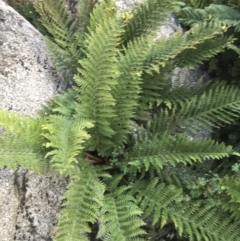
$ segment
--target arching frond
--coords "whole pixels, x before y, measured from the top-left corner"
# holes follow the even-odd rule
[[[223,124],[229,124],[234,122],[239,115],[240,105],[240,91],[234,87],[230,86],[220,85],[215,88],[205,92],[199,97],[194,97],[190,99],[185,102],[180,103],[181,107],[178,112],[176,107],[173,112],[175,120],[172,124],[168,121],[168,129],[174,128],[179,130],[181,129],[188,132],[190,134],[198,133],[199,131],[204,129],[206,130],[212,127],[219,127]]]
[[[140,216],[142,212],[138,207],[135,202],[136,202],[134,198],[128,193],[129,187],[125,186],[121,186],[111,192],[104,197],[104,204],[103,208],[101,212],[101,217],[99,221],[100,229],[98,235],[99,237],[104,239],[104,241],[110,241],[114,240],[119,241],[143,241],[146,239],[142,238],[146,232],[141,228],[145,223],[141,220]]]
[[[90,133],[94,133],[91,138],[93,150],[103,150],[111,148],[113,144],[110,139],[115,133],[111,126],[111,119],[116,116],[114,108],[116,102],[112,92],[117,84],[117,79],[120,74],[117,65],[117,58],[118,50],[116,47],[120,42],[120,36],[122,33],[122,25],[112,18],[113,19],[103,19],[102,24],[97,24],[96,29],[86,36],[86,56],[88,57],[79,61],[82,67],[81,69],[78,69],[78,75],[75,76],[75,81],[79,88],[78,89],[79,94],[78,98],[81,103],[79,109],[81,117],[93,120],[95,125]]]
[[[166,20],[169,13],[177,9],[178,5],[177,1],[173,0],[148,0],[134,7],[129,13],[127,12],[121,16],[126,21],[125,32],[123,39],[125,43],[126,43],[143,34],[145,35],[151,33],[149,32],[154,31]]]
[[[83,32],[81,32],[81,39],[78,33],[74,29],[76,25],[76,20],[73,19],[73,17],[64,0],[59,1],[55,0],[42,0],[35,2],[35,8],[40,16],[40,20],[42,24],[48,31],[52,37],[46,37],[48,47],[50,54],[52,60],[59,72],[63,72],[67,77],[71,79],[76,72],[77,67],[79,66],[78,62],[79,58],[83,57],[83,51],[82,53],[83,43]]]
[[[181,190],[171,185],[167,185],[158,183],[158,179],[154,179],[149,184],[148,182],[136,183],[133,190],[137,193],[137,200],[142,210],[144,209],[145,217],[152,220],[153,225],[157,224],[162,227],[168,224],[173,223],[180,236],[187,237],[189,241],[200,240],[216,241],[221,240],[221,241],[230,240],[235,241],[239,240],[239,234],[240,232],[238,228],[239,222],[232,223],[233,220],[228,216],[224,216],[224,213],[210,205],[205,205],[200,201],[195,201],[188,202],[184,201],[184,195]]]
[[[48,121],[44,126],[43,124],[43,129],[47,131],[42,134],[45,138],[49,141],[45,144],[46,148],[50,148],[49,152],[46,155],[46,157],[52,156],[50,162],[52,167],[58,172],[63,175],[69,175],[75,169],[78,164],[77,158],[79,154],[81,157],[81,151],[83,150],[85,141],[91,137],[85,130],[94,126],[91,121],[82,119],[83,120],[78,120],[70,119],[66,117],[58,115],[53,115],[49,117]]]
[[[146,57],[150,44],[148,39],[138,38],[129,43],[125,49],[124,47],[123,54],[119,55],[117,66],[120,73],[119,77],[117,79],[118,83],[113,91],[113,95],[115,99],[116,103],[114,107],[116,116],[112,119],[112,123],[111,125],[116,134],[113,138],[116,145],[126,142],[126,138],[130,131],[130,124],[131,120],[135,117],[136,109],[138,106],[138,101],[141,91],[142,77],[141,79],[142,71],[142,64]]]
[[[100,213],[100,209],[103,205],[103,196],[105,189],[104,185],[100,181],[97,177],[96,173],[92,167],[87,165],[83,165],[80,171],[75,170],[75,174],[71,174],[71,179],[66,192],[63,197],[64,202],[63,205],[64,209],[60,213],[60,218],[58,222],[57,231],[55,236],[54,241],[80,241],[89,241],[87,234],[91,233],[91,229],[90,225],[95,223],[99,217]]]
[[[12,168],[15,170],[21,166],[33,171],[41,173],[45,173],[49,171],[49,162],[44,157],[44,153],[43,148],[35,143],[28,142],[23,139],[22,136],[8,132],[5,132],[3,136],[0,139],[0,166],[3,167]]]
[[[191,164],[195,162],[201,162],[206,159],[219,159],[224,157],[228,157],[229,155],[236,154],[231,146],[227,146],[222,143],[220,144],[212,140],[204,139],[196,139],[192,140],[184,135],[177,135],[173,136],[166,133],[162,133],[159,138],[158,135],[150,137],[151,136],[141,136],[142,140],[137,141],[133,148],[129,153],[127,158],[127,162],[130,166],[134,167],[139,170],[145,168],[145,172],[149,170],[150,166],[152,166],[157,170],[163,169],[163,165],[170,164],[174,166],[178,163]]]
[[[41,136],[42,130],[42,125],[45,121],[44,119],[40,119],[8,112],[9,111],[0,110],[0,120],[1,132],[2,132],[0,140],[0,160],[1,166],[4,166],[15,169],[19,166],[23,166],[31,170],[37,171],[42,173],[48,171],[49,163],[44,158],[45,149],[42,147],[43,139]]]
[[[222,34],[222,28],[221,23],[216,24],[203,22],[193,26],[190,30],[184,33],[179,32],[170,38],[162,38],[155,43],[149,50],[149,54],[145,61],[143,66],[145,71],[150,74],[154,72],[160,72],[163,67],[170,61],[173,59],[173,62],[177,65],[181,67],[187,67],[192,68],[197,66],[207,59],[215,55],[231,44],[234,39],[230,37],[224,37]],[[191,59],[185,56],[192,54]],[[184,63],[180,62],[184,60]],[[181,57],[183,54],[184,58]]]
[[[240,15],[239,11],[225,5],[210,4],[210,5],[206,7],[203,9],[196,9],[189,7],[184,8],[179,12],[180,20],[181,21],[186,24],[191,25],[205,21],[209,21],[216,20],[219,22],[221,22],[222,26],[230,27],[234,27],[235,31],[240,31]]]

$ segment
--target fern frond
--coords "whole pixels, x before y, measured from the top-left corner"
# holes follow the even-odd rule
[[[189,25],[193,25],[197,23],[200,23],[204,21],[218,20],[221,24],[222,26],[233,27],[235,28],[235,31],[240,31],[240,12],[228,6],[224,5],[210,4],[209,6],[204,8],[205,9],[196,9],[189,7],[183,8],[179,13],[181,23],[182,22]]]
[[[239,115],[240,107],[240,90],[232,86],[221,85],[214,88],[204,92],[200,97],[194,97],[181,103],[179,103],[181,107],[180,110],[176,106],[174,109],[169,120],[170,120],[167,124],[161,123],[167,127],[167,129],[172,130],[186,131],[190,134],[195,134],[204,129],[208,130],[212,127],[219,127],[223,124],[230,124],[234,122]]]
[[[168,163],[174,166],[178,163],[188,164],[188,163],[192,164],[195,162],[201,162],[207,159],[220,159],[224,157],[228,157],[230,155],[235,154],[233,148],[222,143],[220,144],[212,140],[204,139],[197,139],[191,140],[183,134],[173,136],[166,133],[161,133],[161,136],[156,135],[152,137],[148,136],[141,136],[142,140],[138,140],[131,151],[130,150],[127,159],[127,165],[134,167],[139,170],[145,168],[145,172],[149,170],[150,166],[153,166],[156,170],[160,170]]]
[[[83,120],[78,120],[70,119],[64,116],[51,115],[49,118],[47,123],[43,126],[43,130],[48,130],[42,134],[48,141],[45,145],[47,148],[51,148],[45,157],[52,156],[50,162],[52,167],[58,172],[62,175],[67,175],[71,173],[76,167],[78,163],[77,156],[80,155],[84,147],[83,143],[91,136],[85,130],[94,126],[91,121],[82,119]]]
[[[83,47],[83,34],[80,39],[78,34],[74,30],[76,23],[73,19],[72,15],[67,8],[64,0],[59,1],[53,0],[41,0],[36,2],[34,6],[36,10],[40,16],[40,20],[42,24],[48,31],[52,36],[51,38],[46,38],[48,47],[52,60],[56,67],[60,72],[64,72],[68,77],[72,78],[75,73],[78,66],[78,59],[83,56],[81,48]]]
[[[10,111],[0,109],[0,126],[2,126],[6,131],[10,133],[10,132],[18,136],[18,138],[22,138],[22,141],[32,145],[41,145],[43,140],[41,137],[42,128],[42,124],[46,122],[45,121],[44,118],[36,118],[28,116],[21,115],[14,113],[8,112]]]
[[[95,0],[81,0],[83,1],[78,1],[77,7],[78,19],[78,28],[77,32],[79,33],[79,38],[80,36],[80,35],[84,35],[87,31],[88,26],[89,28],[90,22],[90,14],[93,12],[94,6],[96,2]]]
[[[15,6],[14,7],[17,11],[29,21],[38,31],[42,33],[42,35],[47,35],[49,34],[45,27],[40,23],[39,19],[39,15],[36,11],[34,7],[32,2],[28,2],[30,3],[18,4]]]
[[[214,241],[225,240],[238,241],[240,232],[237,228],[240,222],[232,223],[232,219],[225,215],[216,208],[215,208],[210,205],[203,205],[201,201],[191,202],[186,203],[183,199],[183,194],[181,190],[172,185],[159,184],[158,179],[154,179],[150,183],[146,182],[136,183],[134,189],[133,189],[136,194],[136,198],[141,208],[144,212],[147,218],[151,218],[153,225],[160,224],[162,228],[167,224],[173,223],[179,234],[181,236],[187,237],[189,241],[199,240]]]
[[[239,178],[232,176],[234,177],[225,176],[220,182],[222,186],[222,188],[231,198],[231,202],[239,203],[240,205],[240,182]]]
[[[137,202],[142,210],[144,211],[143,218],[146,219],[152,216],[152,224],[153,226],[161,220],[161,225],[163,226],[168,222],[168,217],[164,213],[164,209],[168,209],[172,204],[182,197],[182,189],[178,188],[173,185],[167,185],[163,183],[159,184],[159,179],[155,177],[150,183],[142,182],[135,182],[131,191],[136,196]]]
[[[57,44],[63,48],[64,48],[69,44],[71,43],[72,30],[74,26],[74,24],[72,24],[73,19],[71,14],[69,10],[67,8],[65,4],[64,0],[59,1],[53,0],[54,1],[45,0],[41,0],[34,4],[36,10],[40,15],[41,16],[40,20],[42,24],[48,31],[53,37],[53,38]]]
[[[209,39],[197,45],[192,48],[185,49],[184,51],[175,57],[174,61],[178,67],[187,67],[192,69],[203,64],[205,62],[204,61],[208,60],[212,57],[223,51],[226,48],[230,48],[232,43],[236,40],[231,36],[220,36],[213,39]]]
[[[123,53],[119,56],[118,63],[118,69],[121,73],[117,79],[118,83],[113,91],[113,95],[116,102],[115,107],[114,106],[116,116],[112,120],[112,128],[117,134],[113,137],[115,145],[121,144],[126,141],[127,134],[129,134],[130,130],[130,125],[131,119],[135,117],[136,109],[139,105],[138,100],[141,92],[142,76],[142,64],[146,57],[150,44],[148,40],[140,37],[129,43],[126,48],[123,49]]]
[[[145,239],[141,237],[145,234],[145,231],[141,228],[145,223],[141,220],[140,216],[142,212],[138,207],[135,202],[136,202],[134,198],[130,195],[128,191],[129,187],[122,186],[114,190],[110,193],[105,195],[104,200],[104,204],[103,208],[101,212],[101,217],[99,221],[100,227],[99,234],[98,232],[98,237],[104,239],[104,241],[110,241],[114,240],[119,241],[144,241]]]
[[[6,166],[6,167],[15,169],[19,166],[24,166],[30,170],[37,171],[43,173],[48,171],[49,167],[48,161],[44,159],[45,150],[42,145],[45,139],[41,136],[42,130],[42,126],[45,122],[44,118],[39,119],[28,116],[21,115],[17,114],[4,110],[0,110],[0,122],[1,130],[2,134],[0,140],[0,162],[1,166]]]
[[[58,222],[57,231],[54,241],[89,241],[87,234],[91,232],[90,224],[94,224],[98,219],[100,214],[99,210],[103,205],[103,196],[105,189],[104,185],[100,181],[97,177],[97,175],[92,166],[84,165],[79,172],[75,170],[75,174],[72,174],[70,184],[67,186],[67,190],[63,197],[63,200],[67,200],[63,204],[64,209],[60,213],[60,218]]]
[[[45,39],[47,44],[48,54],[54,66],[58,72],[58,73],[63,75],[66,80],[72,81],[74,74],[76,74],[77,70],[79,66],[78,61],[77,63],[79,57],[80,58],[82,54],[78,53],[77,48],[79,47],[73,47],[74,54],[70,53],[73,51],[68,51],[67,49],[61,47],[49,38],[47,36]],[[74,42],[72,42],[72,47],[74,44]]]
[[[194,8],[203,8],[206,4],[206,0],[189,0],[189,1],[192,5]]]
[[[97,3],[95,8],[94,6],[92,13],[90,14],[89,25],[88,31],[91,32],[95,32],[97,27],[105,21],[109,21],[108,20],[112,21],[111,19],[115,18],[116,16],[117,9],[115,7],[115,1],[113,0],[102,0],[98,5]]]
[[[44,153],[43,148],[39,145],[34,144],[26,141],[20,136],[6,131],[0,139],[0,166],[3,167],[12,168],[15,170],[20,166],[24,167],[30,170],[41,173],[45,173],[49,171],[49,163],[44,157]]]
[[[201,63],[205,60],[215,55],[231,44],[234,39],[231,37],[224,37],[222,34],[222,27],[220,23],[216,24],[212,24],[203,22],[193,26],[190,30],[184,33],[178,33],[168,39],[166,38],[162,38],[155,43],[149,50],[149,53],[143,65],[145,72],[151,74],[155,72],[161,72],[161,68],[163,68],[169,61],[173,60],[174,63],[182,67],[195,67]],[[191,53],[194,58],[186,57],[187,53]],[[181,59],[181,56],[186,52],[185,58]],[[216,46],[216,41],[220,42]],[[184,59],[184,63],[180,62]],[[199,47],[201,51],[198,50]]]
[[[111,148],[112,144],[110,140],[114,133],[114,131],[111,127],[111,119],[116,116],[114,109],[116,102],[112,93],[113,88],[117,85],[117,81],[116,81],[120,74],[117,65],[117,57],[118,51],[117,47],[120,41],[120,36],[122,33],[122,25],[117,22],[114,18],[111,19],[103,20],[102,23],[97,25],[95,30],[86,36],[86,56],[88,57],[79,61],[82,67],[81,69],[78,69],[78,75],[75,76],[75,81],[78,86],[78,90],[79,94],[78,97],[81,104],[79,108],[80,117],[90,119],[96,124],[90,133],[94,133],[91,138],[93,150],[102,150]]]
[[[152,31],[155,31],[167,18],[167,14],[168,16],[169,12],[173,12],[177,10],[178,4],[175,0],[149,0],[147,1],[142,2],[144,3],[139,4],[131,10],[130,11],[130,17],[126,18],[124,14],[122,16],[125,20],[126,24],[125,29],[125,33],[123,37],[124,43],[126,44],[136,38],[142,35],[143,34],[148,34]]]
[[[162,68],[160,73],[154,73],[150,75],[146,73],[143,74],[143,80],[142,89],[144,89],[139,99],[140,104],[139,107],[139,112],[143,110],[148,111],[149,113],[148,116],[152,115],[150,112],[154,112],[157,113],[160,105],[163,104],[169,109],[171,109],[176,105],[178,105],[179,101],[183,101],[189,98],[200,95],[210,86],[211,81],[205,81],[204,76],[202,76],[198,79],[194,80],[195,73],[188,69],[182,69],[181,71],[174,73],[172,66]],[[146,113],[144,117],[147,117]],[[139,115],[136,116],[139,118]]]

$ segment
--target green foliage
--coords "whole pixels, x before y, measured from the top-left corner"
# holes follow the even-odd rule
[[[25,116],[18,116],[17,114],[9,113],[8,111],[0,110],[0,125],[5,128],[1,128],[2,134],[0,140],[0,160],[1,166],[7,166],[5,167],[16,169],[20,165],[32,170],[43,173],[49,170],[49,166],[48,162],[44,158],[44,154],[45,150],[43,149],[42,144],[44,141],[41,135],[42,130],[41,126],[44,122],[44,119],[38,119]]]
[[[55,240],[64,241],[66,240],[73,241],[81,240],[88,241],[87,234],[91,232],[90,224],[93,224],[98,218],[100,214],[100,209],[103,205],[104,191],[105,187],[99,180],[95,171],[92,167],[85,164],[86,165],[82,166],[80,171],[76,170],[71,173],[71,181],[67,187],[67,190],[63,197],[64,202],[63,205],[64,209],[61,213],[61,218],[58,224],[57,234],[56,235]]]
[[[168,13],[172,11],[176,11],[179,7],[176,1],[167,0],[157,1],[153,0],[149,0],[142,3],[132,9],[130,14],[127,12],[122,14],[122,18],[126,21],[125,32],[123,37],[124,43],[131,42],[134,38],[151,33],[151,31],[156,31],[157,28],[164,22],[166,18]]]
[[[207,138],[201,138],[201,133],[233,122],[239,117],[240,105],[240,90],[225,83],[204,83],[201,79],[192,87],[187,80],[182,81],[173,75],[175,67],[194,68],[228,48],[236,50],[235,39],[226,29],[231,27],[237,33],[240,20],[237,12],[229,7],[225,8],[218,5],[212,5],[203,10],[184,8],[180,11],[190,29],[185,32],[179,31],[169,38],[156,39],[156,28],[171,11],[178,11],[178,2],[170,0],[149,0],[123,13],[118,13],[113,0],[104,0],[99,3],[92,1],[80,1],[78,5],[78,16],[74,18],[63,1],[51,0],[39,0],[34,6],[40,17],[40,21],[49,33],[47,40],[53,60],[58,70],[68,77],[69,82],[74,81],[74,85],[64,93],[46,104],[39,114],[39,118],[23,117],[0,110],[0,124],[3,128],[3,135],[0,141],[1,164],[10,167],[21,165],[37,171],[54,171],[64,176],[69,176],[70,181],[63,199],[63,205],[54,240],[59,241],[89,240],[89,236],[107,241],[161,240],[171,234],[181,240],[200,241],[239,241],[239,185],[238,166],[234,165],[232,170],[214,166],[220,159],[240,154],[230,146]]]
[[[52,167],[60,172],[61,175],[70,175],[75,168],[78,161],[76,158],[81,152],[84,147],[83,144],[90,136],[84,129],[90,128],[94,126],[91,121],[83,120],[79,120],[75,121],[74,118],[70,119],[64,116],[57,115],[53,115],[48,117],[49,119],[46,124],[42,126],[43,131],[44,129],[48,132],[41,134],[49,141],[45,143],[46,148],[50,148],[51,152],[49,150],[45,157],[53,156],[50,161]]]

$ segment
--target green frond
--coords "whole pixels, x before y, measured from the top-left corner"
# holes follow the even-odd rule
[[[196,96],[190,99],[183,102],[179,102],[181,108],[175,107],[173,111],[169,116],[169,122],[164,124],[163,120],[162,125],[167,127],[167,129],[172,130],[185,131],[190,134],[195,134],[202,130],[208,130],[212,127],[219,127],[223,124],[229,124],[233,123],[239,115],[240,107],[240,90],[232,86],[219,85],[214,88],[204,92],[200,97]],[[166,112],[161,114],[167,116],[168,114]],[[164,117],[160,117],[163,119]]]
[[[146,218],[150,219],[154,225],[164,227],[165,225],[173,223],[180,236],[187,237],[189,241],[200,241],[204,240],[209,241],[222,241],[227,240],[238,241],[240,231],[236,227],[240,224],[237,222],[232,224],[232,219],[225,215],[216,208],[215,208],[210,205],[203,205],[201,201],[192,202],[185,202],[183,195],[182,190],[172,185],[159,184],[157,178],[149,182],[137,182],[132,190],[137,194],[136,198],[141,208],[144,212]]]
[[[116,116],[115,111],[115,107],[116,101],[113,96],[112,91],[117,84],[117,79],[120,74],[117,65],[118,46],[120,41],[120,36],[122,33],[122,25],[117,22],[114,18],[104,20],[96,26],[96,29],[87,35],[85,40],[86,46],[86,56],[88,57],[79,61],[82,67],[81,69],[78,69],[78,75],[75,76],[75,81],[79,88],[78,89],[79,93],[78,98],[81,104],[79,108],[80,117],[90,119],[96,124],[89,134],[94,133],[91,138],[93,150],[102,150],[109,149],[113,145],[109,138],[115,133],[111,126],[111,119]]]
[[[13,7],[23,16],[41,33],[44,35],[48,35],[49,34],[45,27],[40,23],[39,19],[39,15],[36,11],[32,2],[28,2],[28,3],[21,4],[17,4],[17,5]]]
[[[145,61],[143,66],[145,72],[151,74],[155,72],[159,73],[171,60],[177,65],[183,67],[189,67],[193,68],[200,64],[205,60],[215,55],[231,44],[234,39],[230,37],[223,37],[222,27],[220,23],[216,24],[207,23],[203,22],[193,26],[190,30],[184,33],[179,32],[170,38],[163,37],[154,44],[152,46],[149,50],[149,54]],[[186,57],[187,54],[191,54],[191,57]],[[184,58],[180,58],[183,54]],[[213,43],[215,40],[215,46]],[[183,63],[180,61],[186,61]]]
[[[189,25],[193,25],[197,23],[200,23],[204,21],[208,21],[217,20],[221,22],[222,26],[230,27],[234,27],[236,31],[240,31],[240,15],[239,11],[225,5],[222,5],[212,4],[202,9],[196,9],[189,7],[183,8],[179,13],[181,23],[182,22]]]
[[[48,161],[44,157],[44,153],[43,148],[39,145],[35,143],[29,141],[25,141],[21,136],[6,131],[0,139],[0,167],[12,168],[15,170],[20,166],[24,167],[30,170],[40,173],[46,173],[49,169],[49,165]]]
[[[209,39],[197,45],[192,48],[185,49],[184,51],[175,57],[174,61],[178,67],[186,67],[191,68],[191,69],[201,65],[207,60],[221,52],[223,52],[225,48],[231,48],[232,43],[236,40],[231,36],[220,36],[213,39]]]
[[[45,144],[46,148],[50,148],[46,155],[46,157],[52,156],[50,161],[52,168],[58,172],[62,175],[67,175],[71,173],[76,167],[78,163],[78,159],[77,158],[81,153],[84,147],[84,142],[91,137],[85,130],[93,127],[92,121],[82,119],[77,121],[72,118],[70,119],[64,116],[53,115],[48,117],[49,118],[47,123],[43,125],[43,129],[47,131],[42,134],[45,138],[49,141]]]
[[[141,91],[142,77],[142,64],[146,57],[148,50],[150,46],[149,40],[140,37],[129,43],[126,48],[123,49],[123,53],[119,56],[118,61],[118,71],[121,73],[117,79],[118,83],[113,91],[113,95],[116,102],[114,107],[116,116],[112,120],[112,128],[117,134],[113,138],[115,144],[121,144],[126,141],[127,134],[131,131],[129,122],[131,122],[131,119],[135,117],[137,108],[139,104],[138,101]]]
[[[151,74],[144,73],[142,77],[143,79],[142,89],[144,89],[139,99],[140,104],[138,109],[138,113],[145,109],[149,114],[145,114],[145,117],[150,116],[152,111],[159,109],[162,104],[170,110],[176,105],[178,105],[179,101],[183,101],[187,99],[192,97],[201,95],[210,85],[211,81],[205,81],[203,75],[197,80],[193,83],[193,79],[189,76],[194,76],[195,73],[190,70],[185,69],[184,72],[180,72],[174,73],[174,70],[172,70],[172,66],[166,66],[162,68],[160,73],[155,73]],[[190,74],[186,76],[186,72]],[[139,118],[139,115],[136,116]],[[157,113],[157,111],[154,112]]]
[[[192,5],[194,8],[203,8],[206,4],[207,1],[205,0],[189,0],[189,1]]]
[[[58,1],[56,0],[41,0],[36,2],[34,6],[36,10],[40,16],[40,20],[42,24],[48,31],[52,37],[47,37],[46,39],[50,56],[52,60],[59,72],[65,73],[68,78],[72,78],[75,73],[78,66],[78,59],[83,56],[82,50],[83,44],[83,38],[84,36],[81,32],[81,39],[79,33],[74,31],[76,21],[74,21],[71,13],[66,6],[65,0]]]
[[[5,110],[0,109],[0,126],[4,128],[7,132],[12,133],[20,138],[25,142],[32,145],[41,145],[42,141],[41,135],[42,131],[42,124],[46,122],[45,121],[44,118],[39,118],[21,115]]]
[[[115,1],[113,0],[104,0],[97,4],[96,3],[96,7],[94,7],[92,12],[90,15],[89,26],[88,31],[91,32],[95,32],[97,27],[103,23],[104,22],[110,20],[111,22],[113,18],[116,18],[116,14],[117,10],[115,6]]]
[[[74,74],[76,74],[77,70],[77,69],[79,67],[78,58],[82,56],[81,55],[77,50],[78,46],[74,47],[74,42],[71,43],[73,48],[72,51],[71,51],[61,47],[49,38],[47,36],[45,39],[47,44],[48,54],[54,66],[58,72],[59,73],[63,75],[67,80],[72,81]]]
[[[73,22],[72,24],[73,19],[71,14],[69,10],[68,10],[64,0],[59,1],[53,0],[41,0],[37,2],[34,4],[36,10],[40,15],[40,20],[42,24],[48,31],[53,37],[54,40],[57,44],[63,48],[66,48],[67,45],[70,44],[71,37],[73,33],[72,30],[74,26]]]
[[[204,81],[202,76],[192,84],[190,78],[191,77],[186,76],[182,81],[181,77],[175,76],[173,73],[172,77],[173,77],[171,82],[169,79],[163,83],[162,84],[162,89],[159,91],[158,98],[154,98],[156,103],[156,99],[162,103],[163,103],[170,109],[171,109],[181,101],[183,101],[189,98],[191,98],[195,96],[201,96],[201,95],[209,86],[211,82],[212,81]]]
[[[42,130],[42,125],[46,122],[42,117],[41,119],[17,114],[4,110],[0,110],[0,120],[1,132],[2,132],[0,140],[0,165],[15,169],[20,166],[23,166],[31,170],[43,173],[44,172],[48,171],[49,167],[48,161],[44,159],[45,150],[42,145],[44,140],[41,136]]]
[[[105,195],[104,200],[104,204],[99,222],[100,226],[99,225],[99,230],[98,237],[101,238],[105,241],[142,241],[146,240],[141,236],[145,236],[145,231],[141,228],[145,223],[141,220],[140,216],[142,212],[138,207],[134,198],[130,195],[128,191],[129,187],[125,186],[122,186],[114,190],[110,193]]]
[[[100,213],[100,209],[103,205],[103,201],[105,188],[98,178],[96,173],[92,166],[84,165],[79,172],[75,170],[75,174],[71,174],[71,180],[63,197],[64,202],[62,207],[64,207],[60,213],[60,218],[58,222],[57,231],[54,241],[89,241],[87,234],[91,233],[91,229],[90,224],[94,224],[99,217]]]
[[[137,141],[133,148],[129,153],[127,159],[127,165],[134,167],[139,170],[145,168],[145,172],[149,170],[150,166],[152,166],[157,170],[161,170],[163,167],[163,165],[170,164],[174,166],[178,163],[188,164],[188,163],[192,164],[195,162],[201,162],[207,159],[220,159],[224,157],[228,157],[230,155],[235,154],[233,148],[222,143],[218,143],[212,140],[204,139],[194,139],[192,140],[183,134],[173,136],[166,133],[162,133],[159,138],[157,134],[152,136],[149,135],[141,136],[142,140],[137,140]],[[126,169],[127,172],[127,166]]]
[[[150,33],[151,31],[155,31],[166,20],[169,13],[177,10],[178,6],[177,1],[173,0],[148,0],[134,7],[130,12],[131,13],[126,12],[122,14],[122,17],[126,23],[125,29],[125,33],[123,37],[124,43],[126,44],[131,41],[135,38],[140,36],[143,34],[145,35]]]
[[[231,197],[231,201],[230,202],[240,203],[240,179],[236,177],[232,176],[234,177],[225,176],[221,181],[222,189]]]
[[[84,34],[87,30],[87,28],[90,24],[90,14],[93,10],[94,6],[94,1],[92,0],[83,0],[79,1],[77,6],[78,14],[79,34]]]
[[[174,203],[179,199],[180,200],[182,196],[182,189],[177,188],[173,185],[167,185],[163,183],[159,184],[159,179],[155,177],[150,183],[142,182],[135,182],[131,191],[136,196],[137,202],[142,210],[144,211],[143,218],[145,219],[150,218],[153,226],[157,224],[161,219],[161,226],[163,226],[168,222],[168,218],[164,212],[164,210],[169,208]]]

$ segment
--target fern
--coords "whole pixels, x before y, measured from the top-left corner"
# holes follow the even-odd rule
[[[19,166],[23,166],[29,169],[42,173],[48,171],[49,167],[49,163],[44,158],[44,151],[42,145],[43,140],[41,137],[41,133],[42,131],[41,126],[44,122],[44,120],[39,120],[35,118],[25,116],[21,116],[17,114],[9,113],[8,111],[0,110],[0,122],[2,135],[0,139],[0,161],[1,165],[6,167],[15,169],[19,167]]]
[[[125,43],[129,42],[143,34],[145,35],[152,31],[156,30],[165,20],[166,22],[167,14],[170,12],[177,9],[178,8],[178,4],[174,1],[166,0],[158,1],[154,0],[150,0],[142,3],[132,10],[129,16],[126,14],[121,17],[126,20],[125,33],[123,37]]]
[[[45,145],[45,147],[53,149],[48,152],[45,157],[52,156],[50,161],[51,165],[54,169],[58,170],[61,175],[68,175],[77,167],[78,161],[76,157],[80,155],[84,147],[83,144],[88,138],[90,138],[89,134],[85,130],[85,129],[93,127],[92,121],[82,120],[83,121],[77,120],[79,121],[69,120],[67,117],[54,115],[49,117],[49,121],[44,125],[43,124],[43,129],[47,130],[47,132],[42,134],[48,141]]]
[[[225,5],[222,5],[212,4],[202,9],[195,9],[188,7],[182,9],[179,13],[180,17],[180,21],[185,24],[192,25],[197,24],[195,23],[200,23],[203,21],[212,21],[221,22],[222,26],[224,26],[227,28],[234,27],[235,31],[239,32],[240,30],[239,19],[240,21],[240,13],[232,8]]]
[[[79,74],[74,78],[79,88],[79,100],[81,103],[80,111],[83,118],[91,119],[94,123],[94,127],[92,131],[94,134],[92,137],[97,150],[104,149],[111,147],[113,144],[110,139],[115,133],[111,126],[111,119],[116,116],[114,108],[116,102],[111,92],[112,90],[117,84],[116,80],[119,76],[119,71],[117,68],[117,58],[118,50],[114,47],[120,43],[120,36],[122,32],[121,25],[114,20],[110,21],[107,19],[97,26],[95,31],[91,32],[86,38],[88,55],[87,53],[87,59],[80,60],[82,68],[77,70]]]
[[[142,64],[147,54],[148,48],[150,44],[148,40],[141,38],[137,38],[136,40],[130,43],[124,50],[124,54],[119,56],[118,65],[118,69],[121,73],[118,78],[118,85],[114,88],[113,93],[116,103],[114,107],[115,109],[116,117],[113,118],[112,122],[112,126],[113,130],[117,133],[113,138],[115,143],[121,144],[126,142],[127,135],[130,131],[129,125],[130,127],[131,120],[135,115],[136,110],[138,106],[138,102],[139,96],[141,92],[141,88],[142,78],[141,79],[142,71]]]
[[[128,192],[129,187],[121,186],[104,197],[104,207],[101,212],[102,212],[100,223],[100,228],[98,236],[102,238],[107,241],[115,240],[122,241],[124,240],[129,241],[142,241],[146,239],[140,238],[145,232],[141,227],[145,224],[140,218],[142,211],[137,207],[135,199]]]
[[[85,164],[82,167],[80,171],[75,171],[71,176],[71,181],[68,186],[66,192],[63,197],[63,201],[65,198],[66,200],[63,204],[64,209],[60,212],[61,218],[59,222],[56,236],[54,240],[57,241],[63,241],[67,240],[72,241],[76,241],[80,240],[87,241],[89,240],[87,234],[91,232],[90,224],[95,223],[98,218],[100,214],[99,210],[103,205],[103,196],[105,188],[103,184],[98,180],[97,175],[93,168]]]
[[[113,0],[103,0],[99,3],[83,0],[77,5],[78,17],[71,13],[62,1],[39,0],[35,5],[36,10],[40,16],[40,21],[52,37],[47,38],[48,46],[52,49],[51,54],[58,70],[68,77],[73,86],[64,93],[46,104],[37,118],[20,116],[0,110],[0,124],[3,128],[3,135],[0,141],[0,164],[15,168],[22,165],[37,171],[54,171],[68,177],[70,181],[63,199],[63,205],[54,241],[90,240],[89,236],[95,236],[106,241],[121,240],[132,241],[153,239],[151,232],[159,232],[162,239],[171,231],[183,240],[198,241],[239,241],[239,181],[237,176],[229,173],[213,178],[204,178],[211,172],[211,162],[232,155],[240,155],[232,147],[206,138],[200,138],[202,132],[229,123],[233,123],[239,116],[240,107],[239,88],[227,86],[221,83],[214,84],[210,83],[202,84],[201,80],[194,86],[189,86],[187,80],[171,76],[176,67],[194,68],[213,56],[227,48],[237,50],[233,37],[226,33],[232,28],[238,32],[239,20],[239,13],[234,10],[217,5],[211,5],[203,10],[183,8],[180,13],[186,15],[186,21],[192,24],[187,32],[178,31],[169,38],[156,39],[156,29],[167,17],[168,12],[179,10],[179,3],[175,1],[148,0],[126,12],[118,13]],[[202,192],[200,181],[212,182],[218,189],[208,193]]]
[[[182,191],[172,185],[167,186],[163,184],[159,184],[156,178],[149,183],[136,183],[134,189],[137,193],[137,199],[141,207],[145,214],[145,218],[151,217],[153,225],[159,223],[162,227],[167,224],[173,222],[180,236],[187,236],[189,240],[209,240],[213,241],[222,240],[238,240],[239,231],[231,233],[239,224],[237,222],[233,224],[228,220],[223,220],[222,213],[219,213],[218,210],[211,206],[204,206],[200,201],[187,203],[184,200]],[[226,226],[229,228],[226,234]]]
[[[159,118],[155,119],[152,125],[155,130],[161,131],[167,129],[171,132],[177,132],[186,131],[190,135],[194,135],[203,129],[208,130],[212,127],[219,127],[226,123],[233,123],[235,119],[238,115],[239,109],[238,102],[239,90],[231,86],[220,85],[213,89],[211,88],[203,93],[200,97],[196,96],[192,98],[183,101],[179,101],[180,109],[178,105],[174,106],[171,111],[165,110],[161,111]]]
[[[166,133],[162,133],[160,138],[154,136],[148,139],[147,136],[142,140],[136,143],[133,148],[129,153],[127,159],[128,165],[133,166],[141,170],[143,166],[147,172],[150,166],[152,166],[157,170],[163,169],[161,168],[168,163],[172,165],[176,165],[177,163],[192,164],[195,162],[199,161],[201,162],[206,159],[219,159],[230,155],[235,153],[232,147],[217,143],[211,140],[202,140],[204,139],[196,140],[191,140],[183,135],[179,135],[173,136]]]
[[[48,1],[40,0],[35,3],[35,8],[37,12],[40,16],[40,21],[42,24],[52,36],[51,38],[46,38],[47,45],[50,50],[50,55],[52,60],[56,67],[59,72],[65,73],[66,78],[72,79],[73,76],[76,72],[78,59],[83,56],[83,37],[83,31],[79,31],[75,32],[74,29],[76,25],[76,20],[74,20],[72,15],[66,7],[64,0],[58,1]]]

